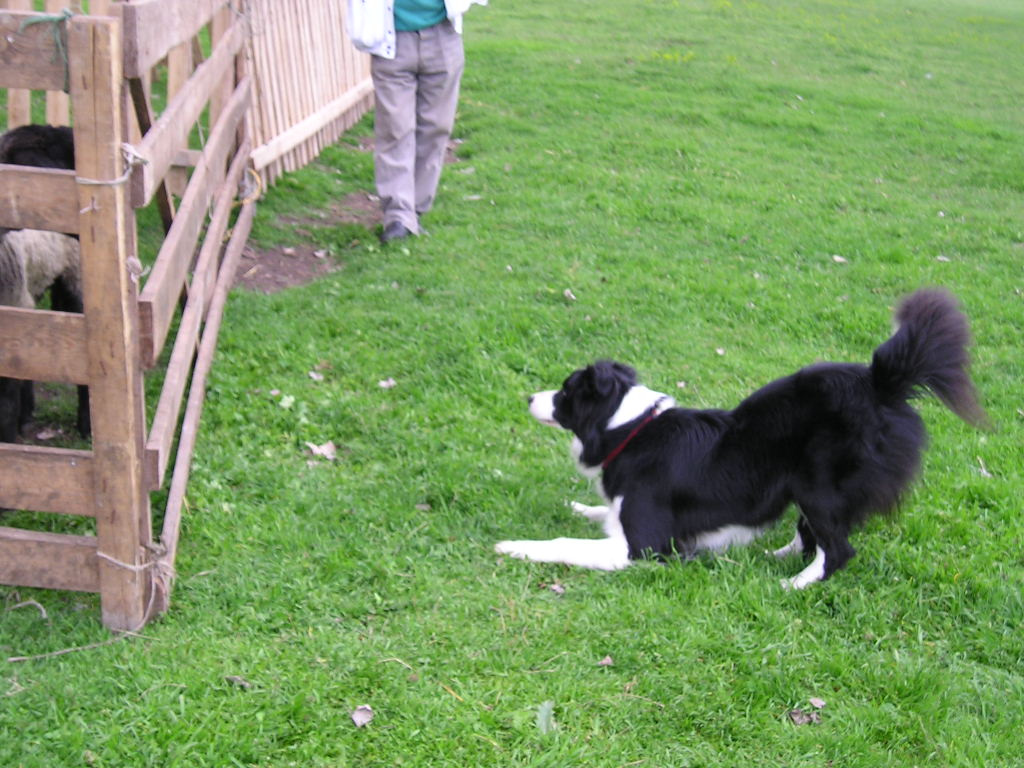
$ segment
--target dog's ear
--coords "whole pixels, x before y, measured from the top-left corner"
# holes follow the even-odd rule
[[[611,395],[622,389],[634,386],[637,380],[636,373],[634,369],[624,364],[609,360],[600,360],[588,369],[592,376],[592,389],[598,395],[604,397]]]

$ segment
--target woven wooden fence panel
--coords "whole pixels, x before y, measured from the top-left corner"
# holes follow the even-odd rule
[[[353,49],[344,29],[345,0],[247,0],[246,9],[251,25],[249,54],[254,83],[253,103],[249,118],[254,147],[252,155],[254,165],[267,183],[271,183],[283,172],[303,167],[358,120],[373,104],[373,95],[368,56]]]

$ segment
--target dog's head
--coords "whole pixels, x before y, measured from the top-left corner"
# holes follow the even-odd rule
[[[609,450],[606,439],[607,433],[631,423],[656,409],[662,411],[675,406],[675,401],[668,396],[651,390],[637,383],[636,372],[628,366],[613,361],[603,360],[572,373],[558,390],[539,392],[529,398],[529,412],[540,422],[565,429],[574,434],[573,453],[583,471],[588,474],[599,466]]]
[[[605,429],[630,390],[637,385],[636,372],[630,367],[617,362],[602,360],[574,372],[565,379],[561,389],[536,393],[530,397],[529,411],[538,421],[553,426],[559,426],[572,432],[583,440],[596,431]]]

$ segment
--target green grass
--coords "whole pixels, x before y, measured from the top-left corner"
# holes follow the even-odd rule
[[[474,10],[466,20],[467,67],[457,130],[462,161],[447,168],[427,238],[382,249],[371,232],[326,217],[307,236],[343,265],[327,279],[273,296],[235,292],[229,305],[197,450],[171,612],[137,638],[44,660],[0,664],[0,764],[14,766],[682,766],[1019,766],[1024,642],[1022,483],[1024,428],[1020,342],[1024,313],[1022,6],[1009,0],[703,2],[579,0],[560,5],[524,0]],[[498,538],[597,534],[568,514],[566,500],[595,498],[571,466],[564,436],[531,423],[524,398],[598,355],[637,365],[646,382],[694,406],[730,407],[757,385],[818,359],[865,360],[888,332],[892,307],[902,293],[936,283],[960,296],[976,335],[974,374],[995,428],[977,433],[931,402],[920,404],[933,439],[921,481],[894,520],[874,521],[854,537],[860,553],[835,579],[794,595],[778,586],[800,566],[765,558],[761,545],[683,564],[642,564],[619,574],[605,574],[499,559],[490,548]],[[284,223],[372,185],[372,157],[353,148],[366,120],[311,168],[282,179],[261,204],[255,237],[264,246],[293,244],[303,236]],[[37,654],[104,640],[95,597],[0,587],[0,657]],[[819,724],[795,726],[786,715],[813,697],[826,701]],[[338,461],[313,460],[304,444],[336,443]],[[373,706],[375,720],[358,730],[348,716],[361,703]],[[762,543],[771,548],[789,540],[791,519]]]

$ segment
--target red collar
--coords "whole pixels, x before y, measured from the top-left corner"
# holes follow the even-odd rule
[[[661,413],[659,408],[660,403],[652,407],[646,416],[641,420],[618,446],[611,451],[601,464],[602,470],[606,469],[623,451],[634,438]]]

